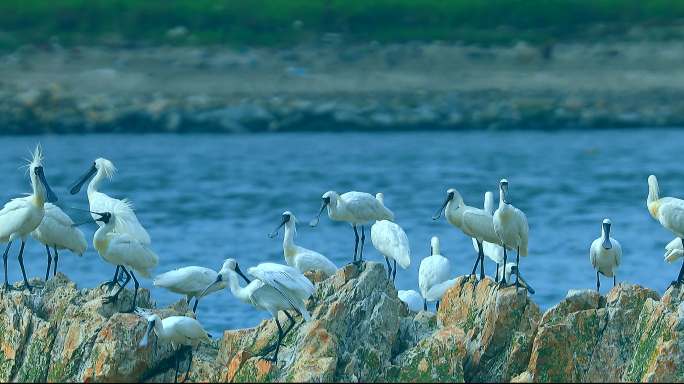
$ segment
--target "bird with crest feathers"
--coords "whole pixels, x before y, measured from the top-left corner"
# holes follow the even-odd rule
[[[147,245],[151,245],[151,240],[149,234],[140,223],[133,209],[131,202],[126,199],[122,200],[111,197],[104,193],[99,191],[99,187],[104,179],[111,179],[117,171],[115,167],[111,161],[103,158],[98,158],[93,163],[86,173],[75,182],[70,189],[70,192],[73,196],[79,192],[84,184],[90,180],[87,189],[87,193],[89,204],[89,208],[93,218],[99,226],[103,226],[102,222],[98,220],[99,216],[95,213],[110,212],[115,209],[117,210],[117,218],[112,232],[128,235],[142,244]],[[117,284],[120,267],[117,266],[114,276],[112,280],[103,284],[110,286]]]
[[[33,191],[26,196],[10,200],[0,211],[0,242],[8,243],[3,255],[4,271],[4,288],[9,289],[7,270],[7,257],[13,241],[20,239],[21,243],[18,259],[26,289],[31,290],[26,274],[23,262],[23,255],[26,239],[41,223],[45,214],[45,204],[57,202],[57,198],[49,186],[45,177],[43,167],[43,157],[41,145],[38,144],[32,154],[32,158],[28,162],[27,168]]]

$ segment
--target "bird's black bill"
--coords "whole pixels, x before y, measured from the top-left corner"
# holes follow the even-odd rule
[[[284,216],[282,221],[274,231],[268,235],[270,239],[271,238],[275,238],[278,234],[279,229],[283,227],[289,220],[289,216]]]
[[[70,191],[71,194],[73,195],[77,194],[85,183],[92,177],[96,174],[97,170],[97,169],[94,164],[93,164],[89,170],[71,186]]]
[[[35,171],[38,178],[41,183],[44,187],[46,192],[46,201],[51,203],[55,203],[59,200],[50,187],[45,177],[44,172],[42,167],[38,167]]]
[[[151,320],[153,321],[149,321],[144,335],[143,338],[139,344],[139,348],[145,348],[148,344],[149,340],[149,336],[154,328],[155,322],[155,320]]]
[[[245,275],[241,270],[237,264],[235,268],[236,273],[240,276],[249,284],[251,281]]]
[[[314,227],[318,225],[320,218],[320,217],[324,210],[327,206],[329,202],[329,201],[325,199],[324,198],[320,209],[316,217],[310,221],[309,225],[312,227]]]
[[[445,208],[449,202],[452,198],[451,194],[449,194],[445,200],[442,205],[439,209],[432,217],[433,220],[438,220],[441,216]]]
[[[518,276],[518,278],[522,284],[527,290],[530,294],[535,294],[535,291],[527,282],[519,273],[520,272],[516,272]]]
[[[222,281],[222,276],[219,274],[214,282],[209,285],[203,290],[199,296],[199,297],[203,297],[209,289],[210,289],[215,285]]]
[[[502,193],[503,201],[505,204],[511,204],[511,200],[508,189],[508,184],[506,183],[502,183],[500,188],[501,188]]]
[[[610,241],[610,224],[604,222],[603,226],[604,236],[602,246],[604,249],[608,250],[612,248],[612,244]]]

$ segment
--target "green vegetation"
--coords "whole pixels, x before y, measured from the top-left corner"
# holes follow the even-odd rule
[[[66,44],[169,42],[166,31],[177,26],[184,26],[189,31],[188,35],[173,41],[182,44],[280,45],[288,45],[310,40],[328,32],[340,33],[351,41],[459,40],[467,43],[486,44],[507,43],[519,39],[542,43],[551,39],[583,38],[593,31],[589,26],[601,25],[599,34],[620,33],[635,25],[676,25],[684,18],[684,2],[675,0],[387,0],[90,0],[2,0],[0,4],[0,44],[7,46],[30,42],[47,42],[51,36],[57,36]]]

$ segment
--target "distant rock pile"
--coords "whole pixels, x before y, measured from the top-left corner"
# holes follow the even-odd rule
[[[436,315],[428,312],[411,313],[399,299],[381,264],[369,262],[359,267],[348,265],[326,280],[319,274],[308,275],[316,284],[316,292],[307,305],[313,319],[306,324],[296,316],[297,324],[285,339],[277,366],[258,357],[259,351],[277,338],[277,330],[273,321],[263,321],[255,328],[225,331],[222,338],[200,348],[194,355],[190,381],[236,382],[257,381],[400,381],[421,382],[505,381],[524,382],[581,381],[684,381],[684,291],[673,287],[661,298],[653,290],[630,284],[619,284],[604,297],[591,290],[570,292],[568,297],[542,315],[537,305],[529,299],[524,290],[516,291],[514,287],[500,289],[488,278],[481,282],[463,277],[447,292]],[[118,305],[102,304],[105,289],[79,289],[61,273],[33,293],[14,291],[0,293],[0,381],[134,381],[161,382],[174,380],[174,356],[170,346],[153,343],[141,350],[137,346],[147,323],[137,315],[118,313],[130,305],[131,293],[125,290]],[[183,300],[169,308],[152,309],[162,317],[176,314],[192,315]],[[142,307],[152,307],[148,291],[142,290],[138,300]],[[44,285],[36,279],[32,282],[38,289]],[[288,323],[283,314],[281,323]]]

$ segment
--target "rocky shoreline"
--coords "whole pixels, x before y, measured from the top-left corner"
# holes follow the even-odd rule
[[[315,274],[308,275],[316,284],[316,291],[306,305],[313,318],[307,324],[300,321],[285,339],[277,365],[257,358],[259,351],[278,337],[274,321],[263,321],[256,328],[226,331],[210,345],[204,345],[194,354],[190,382],[305,381],[379,381],[442,382],[511,381],[515,382],[684,381],[684,291],[671,287],[661,298],[654,290],[622,282],[603,297],[590,290],[569,292],[565,299],[542,314],[538,306],[523,292],[511,287],[500,289],[488,278],[478,284],[472,279],[460,278],[446,294],[437,313],[411,313],[399,299],[381,264],[368,261],[360,267],[348,265],[326,280]],[[13,291],[0,293],[0,381],[132,381],[161,382],[174,380],[173,350],[156,342],[141,350],[137,346],[147,322],[135,314],[117,313],[130,304],[131,291],[125,290],[118,305],[103,304],[104,288],[79,289],[62,274],[44,284],[35,278],[36,293]],[[183,299],[169,308],[155,309],[147,291],[142,289],[139,303],[164,317],[175,314],[192,315]]]
[[[552,55],[522,42],[510,47],[479,48],[450,43],[365,44],[349,46],[333,40],[327,44],[283,49],[256,49],[236,50],[220,47],[158,47],[135,49],[96,47],[25,47],[0,56],[0,69],[5,75],[0,82],[0,134],[107,132],[259,132],[447,129],[540,129],[684,126],[684,72],[680,64],[684,58],[677,42],[638,41],[556,44]]]

